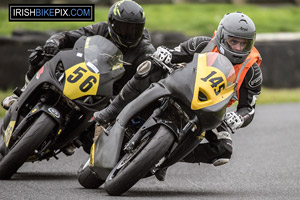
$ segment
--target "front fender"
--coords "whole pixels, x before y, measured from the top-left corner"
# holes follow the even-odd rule
[[[17,121],[16,117],[12,117],[9,122],[9,124],[5,129],[1,130],[4,134],[3,133],[3,137],[7,139],[5,139],[6,146],[8,146],[10,139],[12,135],[18,135],[19,133],[28,122],[33,117],[42,113],[46,113],[55,120],[58,124],[62,124],[63,121],[61,116],[59,112],[54,108],[50,106],[43,104],[37,104],[26,116],[20,123],[15,126]]]
[[[56,121],[60,124],[61,124],[63,120],[62,117],[62,116],[58,110],[51,106],[44,104],[38,104],[27,114],[26,118],[28,117],[32,117],[33,115],[40,114],[42,112],[46,113],[50,116]]]
[[[171,121],[166,120],[155,117],[152,117],[148,119],[139,130],[138,132],[143,132],[148,129],[150,129],[154,127],[163,125],[171,131],[177,140],[178,142],[180,137],[180,136],[178,128],[175,124]]]
[[[50,106],[42,104],[37,104],[26,116],[20,123],[16,125],[16,121],[17,121],[16,117],[12,117],[9,122],[9,124],[5,129],[3,125],[2,124],[1,133],[2,131],[0,141],[1,141],[0,148],[0,152],[3,156],[7,153],[8,149],[7,149],[10,145],[11,138],[14,134],[14,136],[19,135],[19,134],[30,120],[34,117],[43,113],[45,113],[49,116],[53,118],[58,124],[62,124],[62,118],[59,112],[54,108]]]

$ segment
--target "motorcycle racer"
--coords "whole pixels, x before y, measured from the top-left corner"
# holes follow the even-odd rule
[[[145,28],[145,14],[142,7],[132,0],[122,0],[113,4],[110,9],[108,15],[108,22],[101,22],[77,29],[77,30],[66,31],[55,34],[48,39],[43,48],[37,47],[36,51],[29,56],[29,69],[25,76],[25,86],[21,89],[23,90],[34,75],[44,64],[43,56],[41,54],[44,47],[45,55],[56,55],[61,49],[72,48],[77,40],[82,36],[87,36],[100,35],[110,40],[120,49],[124,56],[124,63],[125,73],[123,77],[115,83],[114,88],[115,93],[118,94],[121,89],[124,85],[134,74],[138,65],[148,57],[146,56],[156,51],[151,43],[150,35]],[[1,103],[2,107],[7,110],[16,100],[18,98],[16,95],[12,95],[3,99]]]
[[[218,52],[226,56],[234,66],[237,77],[236,93],[235,98],[231,100],[230,105],[238,99],[237,111],[233,112],[228,112],[225,116],[223,123],[218,128],[206,132],[206,138],[209,143],[200,144],[188,155],[183,159],[185,162],[196,163],[200,162],[213,164],[215,166],[223,165],[229,162],[232,154],[232,141],[230,133],[234,133],[237,129],[248,126],[254,118],[256,100],[261,91],[262,77],[262,73],[260,68],[261,58],[260,54],[254,46],[256,35],[255,23],[246,15],[240,12],[227,13],[220,22],[217,30],[212,38],[204,36],[200,36],[192,38],[187,41],[182,43],[174,49],[168,49],[160,46],[154,54],[155,57],[166,64],[173,63],[186,63],[191,61],[195,53],[212,52]],[[106,109],[96,112],[94,115],[95,120],[100,124],[105,124],[113,121],[121,110],[131,101],[147,88],[153,82],[160,80],[163,73],[161,69],[155,65],[142,65],[138,67],[137,72],[133,77],[123,88],[120,93]],[[158,179],[162,181],[165,177],[166,169],[161,169],[155,174]]]

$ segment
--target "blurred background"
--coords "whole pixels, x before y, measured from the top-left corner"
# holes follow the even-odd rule
[[[261,53],[263,60],[261,67],[263,72],[263,93],[266,100],[261,102],[272,102],[282,97],[280,101],[295,102],[300,102],[300,0],[136,0],[143,7],[146,14],[146,27],[150,33],[153,43],[155,47],[162,45],[172,48],[191,37],[201,35],[212,36],[224,14],[230,12],[239,11],[245,13],[255,22],[257,31],[257,38],[255,46]],[[67,30],[72,30],[95,23],[102,21],[107,21],[107,16],[109,8],[116,1],[112,0],[45,0],[41,1],[37,0],[1,0],[0,5],[0,56],[1,60],[0,77],[0,97],[4,96],[11,92],[16,86],[21,87],[24,83],[24,76],[28,68],[28,58],[29,54],[28,49],[33,49],[39,45],[44,45],[44,43],[50,36],[56,32]],[[95,22],[9,22],[8,15],[8,4],[19,4],[75,4],[79,3],[90,4],[95,4]],[[282,94],[276,93],[272,93],[273,91],[282,92]]]

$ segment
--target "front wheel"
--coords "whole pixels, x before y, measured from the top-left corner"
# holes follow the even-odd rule
[[[140,141],[140,143],[136,149],[135,148],[133,152],[125,154],[123,158],[119,162],[116,166],[111,172],[107,178],[105,183],[104,188],[109,195],[117,196],[122,194],[128,190],[136,183],[147,174],[152,167],[159,162],[159,161],[165,154],[171,146],[175,138],[173,134],[165,126],[161,126],[153,137],[150,136]]]
[[[3,180],[10,179],[13,174],[20,168],[30,155],[32,155],[35,149],[37,149],[39,146],[47,137],[52,131],[55,126],[55,122],[46,114],[42,113],[22,135],[9,150],[9,152],[5,155],[3,157],[0,161],[0,179]]]

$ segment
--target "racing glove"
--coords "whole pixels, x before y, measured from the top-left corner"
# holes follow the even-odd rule
[[[153,53],[153,57],[166,64],[166,65],[170,64],[172,59],[172,55],[171,52],[165,47],[162,46],[158,47],[156,51]]]
[[[44,49],[45,53],[49,55],[53,55],[53,56],[57,54],[59,52],[59,48],[58,44],[54,41],[53,40],[49,40],[49,42],[48,40],[44,46]]]
[[[29,57],[29,62],[31,66],[35,66],[39,64],[40,62],[41,61],[42,61],[44,56],[42,55],[43,51],[43,47],[39,46],[34,50],[33,50]]]
[[[244,121],[243,117],[239,114],[235,112],[228,112],[230,113],[226,113],[225,116],[224,121],[231,130],[233,134],[238,128],[239,128],[243,125]]]

